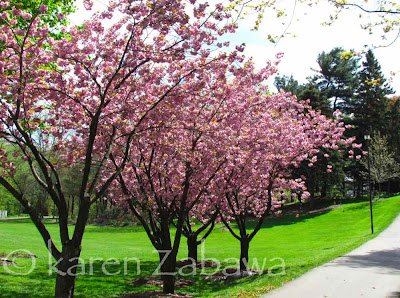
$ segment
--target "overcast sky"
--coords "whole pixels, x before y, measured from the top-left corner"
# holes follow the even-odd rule
[[[247,43],[245,54],[253,57],[255,62],[261,66],[269,59],[274,59],[276,53],[283,52],[284,56],[278,70],[283,75],[292,75],[301,82],[305,81],[307,76],[314,74],[311,68],[317,68],[316,60],[318,54],[322,51],[329,51],[335,47],[342,47],[347,50],[361,51],[366,49],[363,45],[373,45],[388,44],[394,37],[388,35],[388,40],[383,42],[380,38],[381,32],[371,35],[361,28],[357,9],[341,14],[339,20],[330,26],[324,26],[320,24],[329,20],[329,15],[332,11],[332,7],[323,3],[311,8],[301,4],[294,0],[283,0],[278,3],[288,11],[287,19],[276,19],[276,13],[270,12],[266,14],[259,31],[255,32],[250,30],[253,26],[255,18],[251,16],[240,23],[238,32],[227,37],[233,44]],[[377,48],[374,52],[381,65],[386,78],[391,80],[392,87],[400,94],[400,60],[398,56],[400,52],[400,40],[389,47]],[[267,36],[269,34],[278,36],[286,30],[298,37],[287,36],[283,38],[276,44],[269,42]],[[79,23],[88,15],[79,8],[77,13],[69,17],[74,23]],[[103,9],[108,0],[95,0],[94,10]],[[294,19],[288,29],[287,27],[290,19]],[[80,1],[77,1],[78,7],[82,7]],[[398,73],[393,77],[391,73]],[[282,22],[287,22],[283,26]]]

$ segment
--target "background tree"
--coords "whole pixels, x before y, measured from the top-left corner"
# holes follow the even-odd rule
[[[369,152],[370,170],[371,180],[377,184],[378,188],[378,198],[381,192],[381,187],[382,183],[386,182],[392,179],[400,177],[400,164],[395,160],[393,152],[389,151],[388,145],[387,138],[383,136],[378,132],[373,132],[369,148]],[[368,158],[364,158],[360,163],[365,168],[363,173],[364,177],[368,177]]]
[[[309,81],[313,81],[331,102],[331,106],[334,112],[337,109],[345,110],[349,103],[352,96],[354,87],[357,82],[357,78],[356,74],[358,66],[358,61],[353,55],[345,55],[343,48],[334,48],[329,53],[323,52],[318,55],[317,61],[319,68],[315,70],[318,73]]]
[[[295,80],[291,78],[291,83],[285,86],[297,86],[294,90],[299,98],[303,100],[309,99],[311,107],[330,117],[336,100],[336,105],[340,110],[341,116],[349,128],[345,133],[347,137],[356,136],[358,142],[363,144],[365,131],[369,128],[379,131],[389,136],[389,145],[395,153],[398,149],[396,143],[398,139],[399,129],[397,122],[398,106],[395,99],[389,100],[388,95],[393,93],[382,74],[379,63],[375,58],[372,51],[366,52],[362,67],[358,67],[358,60],[362,59],[353,55],[351,51],[345,51],[340,48],[335,48],[331,51],[321,53],[318,58],[319,69],[316,76],[308,78],[308,83],[299,86],[292,82]],[[346,192],[346,176],[353,180],[354,196],[361,198],[364,181],[364,176],[360,175],[362,168],[356,158],[347,162],[335,153],[327,151],[323,153],[335,157],[334,175],[330,177],[329,182],[336,181],[332,184],[327,183],[324,166],[319,167],[318,163],[310,170],[305,162],[300,168],[295,170],[295,175],[307,177],[306,183],[313,199],[315,193],[324,197],[325,184],[329,186],[327,190],[340,190],[344,196]],[[362,150],[354,147],[354,156],[362,156]],[[280,80],[281,85],[285,87],[284,80]],[[319,160],[323,162],[322,153]]]
[[[289,92],[294,95],[298,95],[302,91],[302,87],[297,80],[294,79],[293,75],[289,76],[291,77],[285,75],[281,76],[279,76],[279,75],[275,77],[274,85],[278,90],[279,91],[284,91]]]
[[[382,73],[381,68],[372,51],[370,49],[365,55],[365,59],[362,63],[361,69],[358,75],[358,83],[354,91],[354,95],[351,102],[350,109],[348,113],[352,113],[349,123],[353,126],[349,133],[355,136],[358,142],[363,143],[365,148],[364,134],[366,130],[379,132],[385,136],[388,132],[388,103],[387,96],[393,93]],[[356,197],[361,197],[362,186],[365,182],[364,178],[361,174],[362,168],[356,159],[349,166],[349,171],[354,178]]]
[[[375,57],[371,49],[365,54],[365,61],[363,61],[361,71],[359,72],[357,88],[355,88],[355,96],[351,104],[351,108],[354,115],[353,123],[357,129],[354,133],[360,141],[362,139],[363,133],[366,128],[386,134],[388,130],[387,115],[387,96],[394,93],[392,89],[388,84],[382,73],[380,64]]]
[[[214,228],[219,214],[218,204],[213,196],[205,196],[202,200],[195,205],[193,207],[185,216],[184,224],[182,230],[182,235],[187,239],[188,259],[189,263],[195,264],[199,263],[198,256],[198,246],[202,244],[209,235],[210,235]],[[203,262],[206,260],[200,260]]]

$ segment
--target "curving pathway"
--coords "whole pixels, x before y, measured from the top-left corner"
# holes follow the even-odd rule
[[[359,297],[370,298],[400,297],[400,215],[390,226],[379,235],[358,248],[347,254],[321,266],[315,268],[300,277],[265,295],[261,296],[263,298],[355,298]]]

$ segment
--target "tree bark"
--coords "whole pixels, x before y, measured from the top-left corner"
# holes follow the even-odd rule
[[[249,242],[247,238],[248,237],[242,237],[240,242],[241,244],[240,263],[240,271],[248,271],[248,262],[249,256],[248,258],[249,252]]]
[[[77,271],[78,260],[80,255],[81,249],[78,247],[68,247],[64,248],[58,263],[57,268],[57,272],[55,290],[55,298],[72,298],[74,295],[75,282]]]
[[[361,199],[362,197],[361,193],[362,191],[362,183],[358,180],[356,183],[356,197],[357,199]]]
[[[196,235],[190,235],[187,239],[188,255],[188,259],[190,260],[194,260],[195,264],[197,264],[198,260],[197,238]]]
[[[71,212],[71,216],[75,215],[74,214],[75,204],[75,196],[72,196]]]
[[[163,293],[166,294],[173,294],[175,290],[175,274],[176,258],[176,254],[170,250],[162,250],[164,251],[159,251],[159,256],[161,264],[161,278],[163,282]],[[165,255],[168,254],[167,256]]]
[[[321,199],[326,198],[327,196],[327,188],[328,188],[327,184],[327,180],[325,178],[322,184],[321,191]]]

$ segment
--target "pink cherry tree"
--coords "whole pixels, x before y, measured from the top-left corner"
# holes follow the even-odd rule
[[[302,190],[303,199],[308,196],[304,182],[300,179],[290,179],[290,168],[299,166],[300,162],[307,159],[312,160],[321,146],[337,150],[338,144],[349,143],[341,138],[344,131],[343,124],[336,121],[329,120],[318,112],[313,111],[307,104],[299,103],[295,97],[291,97],[286,94],[283,93],[271,96],[261,96],[248,99],[248,104],[242,113],[242,119],[227,159],[227,164],[218,180],[221,196],[225,197],[220,204],[220,213],[222,221],[230,232],[240,243],[240,268],[241,274],[248,274],[249,246],[264,222],[266,217],[279,211],[279,207],[284,203],[284,198],[281,194],[286,190]],[[254,229],[250,232],[248,225],[250,217],[254,217],[256,221]],[[239,231],[237,232],[230,226],[231,221],[236,224]]]
[[[186,214],[182,231],[182,235],[187,239],[188,261],[189,263],[195,265],[199,262],[198,257],[198,246],[202,244],[211,233],[213,230],[219,214],[218,199],[209,193],[208,195],[204,195],[203,199],[195,204],[191,210]],[[203,262],[206,260],[202,260]]]
[[[257,81],[263,80],[263,72],[257,75],[245,70],[252,63],[244,63],[245,67],[235,67],[236,63],[243,63],[243,57],[234,50],[230,55],[222,54],[215,58],[195,74],[186,77],[185,82],[162,104],[163,108],[153,114],[157,123],[162,118],[163,126],[157,128],[154,124],[148,125],[155,129],[143,131],[133,144],[131,158],[119,179],[124,199],[122,199],[117,189],[113,198],[124,207],[128,205],[133,214],[140,221],[153,245],[159,253],[164,293],[173,293],[176,259],[182,235],[188,237],[189,256],[197,261],[198,235],[209,227],[203,238],[211,233],[217,213],[215,202],[218,198],[214,195],[213,182],[218,173],[224,166],[233,125],[241,116],[235,112],[239,91],[244,99],[244,93],[251,93],[253,89],[244,87],[245,82]],[[204,224],[195,232],[192,227],[192,219],[195,215]],[[149,117],[146,122],[152,122],[153,118]],[[175,233],[170,232],[175,225]],[[245,77],[253,77],[252,81]]]
[[[225,95],[225,113],[220,107],[219,112],[224,118],[223,125],[218,119],[215,123],[219,125],[211,128],[219,133],[217,134],[225,136],[222,144],[226,149],[219,152],[226,157],[229,152],[229,147],[233,145],[232,141],[236,136],[236,131],[241,120],[243,109],[246,109],[247,100],[245,99],[261,95],[265,90],[262,84],[270,75],[274,73],[276,64],[267,63],[266,67],[260,70],[256,71],[254,63],[250,60],[243,62],[240,67],[230,67],[228,77],[228,86],[224,86],[221,92]],[[187,238],[188,260],[193,263],[198,263],[198,246],[211,234],[220,213],[219,204],[220,198],[219,193],[219,189],[214,187],[204,194],[201,201],[195,201],[195,204],[190,205],[189,211],[186,215],[183,227],[182,234]],[[215,186],[216,174],[211,185]],[[244,47],[237,47],[237,51],[242,51]],[[214,142],[213,147],[218,145]],[[225,161],[223,167],[227,166]]]
[[[180,1],[116,1],[110,1],[107,11],[94,14],[83,26],[61,27],[64,37],[54,40],[48,26],[38,16],[46,13],[47,7],[43,4],[35,15],[10,6],[8,1],[2,1],[0,32],[1,45],[0,60],[0,163],[1,171],[0,182],[22,205],[39,231],[49,251],[56,261],[57,271],[55,293],[57,297],[73,297],[81,245],[91,206],[106,194],[132,158],[132,152],[141,153],[132,145],[141,142],[152,144],[139,134],[145,130],[163,125],[163,120],[152,116],[160,108],[165,109],[164,117],[169,118],[169,107],[161,105],[189,76],[193,76],[209,62],[209,56],[218,35],[234,30],[235,26],[226,21],[229,16],[219,4],[211,16],[205,13],[207,5]],[[58,210],[60,245],[56,245],[50,233],[35,210],[27,193],[23,193],[12,180],[17,170],[13,162],[17,158],[24,160],[29,166],[31,175],[46,192]],[[66,168],[79,169],[79,188],[76,195],[79,201],[78,215],[73,230],[68,225],[69,216],[62,176]],[[21,29],[16,25],[21,18],[28,24]],[[87,9],[91,9],[91,1],[84,1]]]

